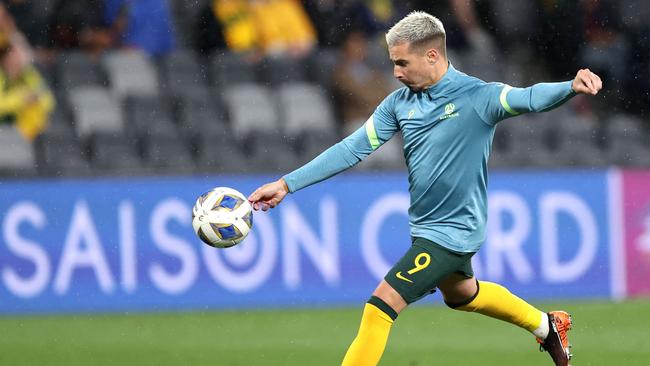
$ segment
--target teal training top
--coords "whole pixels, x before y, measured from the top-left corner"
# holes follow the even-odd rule
[[[385,98],[362,127],[300,168],[284,176],[289,192],[293,192],[328,178],[355,165],[387,141],[398,131],[402,132],[404,142],[403,151],[407,167],[410,194],[409,221],[411,236],[426,238],[456,252],[476,252],[484,241],[487,216],[488,159],[496,126],[499,121],[521,113],[546,111],[562,104],[574,95],[570,81],[555,83],[542,83],[526,88],[514,88],[501,83],[488,83],[458,71],[450,64],[446,73],[437,83],[422,91],[413,91],[406,87],[398,89]]]

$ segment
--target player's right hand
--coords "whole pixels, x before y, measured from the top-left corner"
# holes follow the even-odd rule
[[[288,186],[282,178],[274,182],[263,185],[254,191],[248,198],[248,200],[251,204],[254,210],[259,210],[266,211],[270,208],[276,207],[284,198],[289,192]]]
[[[596,95],[602,88],[602,82],[599,76],[592,72],[588,69],[580,69],[577,73],[575,78],[572,83],[572,88],[576,93],[581,94],[585,94]]]

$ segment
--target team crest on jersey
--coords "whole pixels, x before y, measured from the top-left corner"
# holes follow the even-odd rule
[[[444,107],[445,113],[438,119],[441,120],[445,120],[451,118],[457,117],[459,116],[459,112],[455,112],[455,104],[453,103],[449,103]]]

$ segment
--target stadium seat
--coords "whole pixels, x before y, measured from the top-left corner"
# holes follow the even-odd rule
[[[152,135],[176,136],[178,132],[173,117],[171,106],[163,99],[155,97],[139,97],[131,96],[126,99],[124,103],[124,111],[126,118],[126,125],[125,129],[130,136],[140,137]]]
[[[553,156],[555,161],[561,165],[570,167],[575,166],[600,166],[605,165],[604,155],[598,145],[599,132],[595,121],[584,117],[574,116],[575,117],[565,119],[558,126],[559,128],[555,129],[557,142],[557,147],[554,151]]]
[[[102,62],[108,74],[111,87],[116,96],[123,98],[129,96],[155,96],[159,94],[157,74],[154,66],[146,54],[141,51],[130,49],[126,50],[113,51],[104,56]]]
[[[58,105],[49,117],[48,125],[44,133],[55,135],[61,135],[66,136],[71,138],[75,135],[75,131],[73,125],[73,118],[70,111],[68,111],[62,103],[57,103]]]
[[[296,135],[306,130],[310,130],[331,131],[337,128],[333,115],[331,101],[328,100],[322,90],[322,88],[315,84],[305,83],[288,83],[283,85],[279,88],[278,95],[281,114],[281,119],[285,132],[291,135]]]
[[[124,125],[123,119],[119,105],[111,93],[106,88],[95,86],[83,86],[70,90],[68,99],[69,99],[74,117],[77,136],[84,137],[96,131],[119,133],[123,131]]]
[[[186,145],[183,139],[179,139],[175,136],[156,135],[152,135],[145,138],[143,145],[143,152],[144,160],[147,166],[154,169],[158,173],[166,174],[193,173],[195,165],[193,158],[188,145]]]
[[[179,125],[180,131],[185,137],[194,138],[200,135],[212,136],[232,133],[222,106],[212,98],[207,100],[187,98],[179,101],[177,108],[177,118]]]
[[[56,84],[59,89],[66,91],[79,86],[107,86],[106,76],[99,62],[86,53],[81,51],[62,52],[57,56],[55,69],[56,71]]]
[[[646,167],[650,166],[650,135],[642,121],[630,116],[624,115],[614,115],[606,122],[604,132],[605,132],[606,152],[609,162],[617,165],[624,166]]]
[[[249,62],[244,59],[242,55],[225,51],[213,54],[210,60],[212,79],[212,83],[215,88],[225,88],[235,84],[246,83],[252,83],[256,81],[256,68]]]
[[[307,60],[307,67],[309,79],[317,84],[329,89],[331,81],[332,74],[338,61],[339,50],[332,48],[319,48],[312,53]]]
[[[210,89],[202,85],[191,85],[189,84],[182,87],[170,95],[171,99],[177,104],[182,103],[189,101],[193,103],[210,103],[221,102],[213,94]]]
[[[12,126],[0,126],[0,173],[2,176],[21,175],[27,175],[35,173],[35,157],[34,150],[31,143],[24,139],[17,129]]]
[[[260,131],[267,132],[280,130],[276,107],[276,103],[269,89],[258,84],[250,83],[229,86],[223,90],[223,99],[228,109],[232,127],[234,133],[240,137],[244,136],[253,131]]]
[[[295,138],[289,137],[278,131],[254,131],[249,134],[247,138],[247,145],[246,150],[249,152],[250,166],[254,172],[269,172],[282,171],[284,172],[298,168],[299,159],[296,152],[296,142]]]
[[[197,58],[195,54],[188,50],[181,49],[164,56],[160,62],[160,86],[166,94],[174,98],[185,95],[189,91],[190,93],[199,91],[208,94],[208,88],[207,82],[208,78],[206,67]]]
[[[168,54],[164,55],[160,62],[161,69],[164,73],[169,75],[188,74],[202,78],[202,80],[207,80],[206,70],[202,66],[193,51],[186,49],[177,49]]]
[[[32,65],[38,70],[45,82],[49,87],[55,91],[57,86],[57,67],[56,62],[52,64],[46,63],[37,62]]]
[[[58,135],[48,135],[47,133],[38,137],[36,141],[37,151],[37,168],[40,174],[46,176],[70,176],[89,175],[91,171],[86,152],[81,145],[77,138]]]
[[[199,136],[196,148],[197,164],[201,172],[226,173],[243,173],[250,172],[249,166],[250,161],[245,152],[245,141],[230,134],[224,133],[223,134],[210,136],[206,135]]]
[[[262,62],[258,68],[258,80],[270,86],[277,86],[286,83],[299,82],[303,82],[307,80],[307,73],[305,63],[300,60],[296,60],[288,57],[269,57]]]
[[[311,160],[330,147],[339,142],[341,138],[339,134],[336,130],[324,131],[326,130],[314,130],[312,131],[306,130],[296,138],[297,159],[299,165],[306,163]]]
[[[497,152],[494,164],[497,164],[496,158],[501,158],[507,160],[503,163],[510,163],[519,167],[547,167],[556,165],[556,159],[552,156],[549,140],[549,125],[542,122],[537,115],[527,114],[508,120],[501,122],[498,128],[503,130],[501,133],[501,143],[505,148],[499,147],[500,151]],[[498,156],[501,151],[504,156]]]
[[[92,134],[89,140],[89,144],[90,156],[93,170],[98,173],[103,174],[137,174],[141,172],[142,166],[141,160],[139,154],[137,143],[134,139],[129,139],[121,135],[102,133]]]

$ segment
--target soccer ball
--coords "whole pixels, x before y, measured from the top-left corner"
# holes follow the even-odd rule
[[[241,242],[247,235],[252,227],[252,207],[246,198],[239,191],[226,187],[216,187],[198,198],[192,212],[192,225],[195,232],[202,241],[211,246],[219,248],[225,248],[233,246]]]

